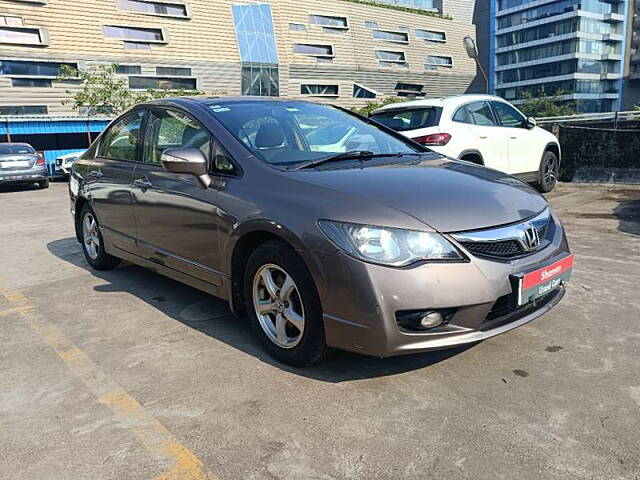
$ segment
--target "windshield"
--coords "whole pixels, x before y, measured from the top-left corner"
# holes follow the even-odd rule
[[[31,154],[35,153],[34,149],[28,145],[8,144],[0,144],[0,155],[12,155],[27,154]]]
[[[215,117],[254,153],[270,164],[283,165],[291,165],[347,152],[358,151],[367,151],[376,154],[409,153],[420,152],[419,147],[412,147],[409,143],[394,137],[375,126],[370,125],[347,113],[332,107],[304,102],[292,101],[262,101],[248,100],[236,102],[223,103],[209,106]]]
[[[422,107],[418,108],[397,110],[388,110],[379,112],[372,115],[371,118],[384,125],[397,131],[405,131],[438,126],[442,109],[438,107]]]

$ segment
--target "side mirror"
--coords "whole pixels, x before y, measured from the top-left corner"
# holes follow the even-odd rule
[[[212,180],[208,172],[208,161],[204,155],[199,149],[193,148],[176,148],[165,150],[161,156],[161,162],[164,169],[168,172],[178,174],[190,174],[196,177],[196,181],[199,188],[206,189],[211,185]]]
[[[530,129],[530,130],[535,128],[537,125],[537,121],[532,117],[528,117],[525,121],[525,128]]]

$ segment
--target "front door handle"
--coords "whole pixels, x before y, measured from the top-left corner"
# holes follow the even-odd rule
[[[133,183],[134,186],[139,188],[143,190],[151,189],[153,185],[151,181],[147,180],[149,179],[145,177],[143,178],[134,180]]]
[[[486,135],[482,136],[479,136],[480,139],[486,139],[489,137]]]
[[[87,175],[88,177],[99,178],[103,177],[103,174],[101,170],[99,169],[95,170],[93,170],[88,173]]]

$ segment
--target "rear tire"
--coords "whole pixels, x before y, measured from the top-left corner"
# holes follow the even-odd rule
[[[323,318],[321,305],[314,282],[304,263],[291,247],[280,241],[270,241],[258,247],[250,257],[245,270],[244,285],[244,295],[247,312],[255,332],[268,352],[279,361],[297,367],[309,366],[321,361],[330,350],[326,344]]]
[[[546,151],[543,156],[540,166],[539,173],[539,179],[535,186],[542,193],[547,193],[552,191],[556,187],[559,170],[559,164],[556,155],[550,151]]]
[[[94,212],[90,206],[85,203],[80,212],[78,230],[85,257],[88,263],[96,270],[110,270],[116,268],[122,260],[107,253],[104,248],[104,243],[97,218]]]
[[[49,180],[47,179],[48,180],[43,180],[38,182],[38,185],[40,189],[45,189],[49,188]]]

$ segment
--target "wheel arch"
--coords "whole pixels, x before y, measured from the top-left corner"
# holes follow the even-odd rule
[[[255,249],[266,242],[275,240],[284,243],[293,250],[297,252],[302,249],[302,242],[289,230],[280,225],[271,222],[261,221],[245,227],[235,235],[236,240],[231,249],[229,270],[231,274],[230,289],[228,296],[231,309],[235,312],[242,312],[244,309],[244,301],[243,284],[246,267],[249,258]],[[303,257],[299,255],[308,270],[310,270],[309,266]]]
[[[484,158],[483,157],[480,151],[479,151],[475,149],[468,149],[461,152],[458,157],[460,160],[464,160],[465,157],[474,157],[479,161],[477,162],[473,162],[471,163],[475,163],[479,165],[485,166]]]
[[[74,226],[77,240],[81,241],[80,231],[79,224],[80,216],[82,208],[86,205],[90,205],[89,200],[84,197],[80,196],[75,200],[74,217]]]
[[[550,142],[545,146],[541,160],[541,163],[544,156],[545,152],[551,152],[555,154],[558,162],[558,167],[560,166],[561,162],[561,150],[559,144],[555,142]]]

